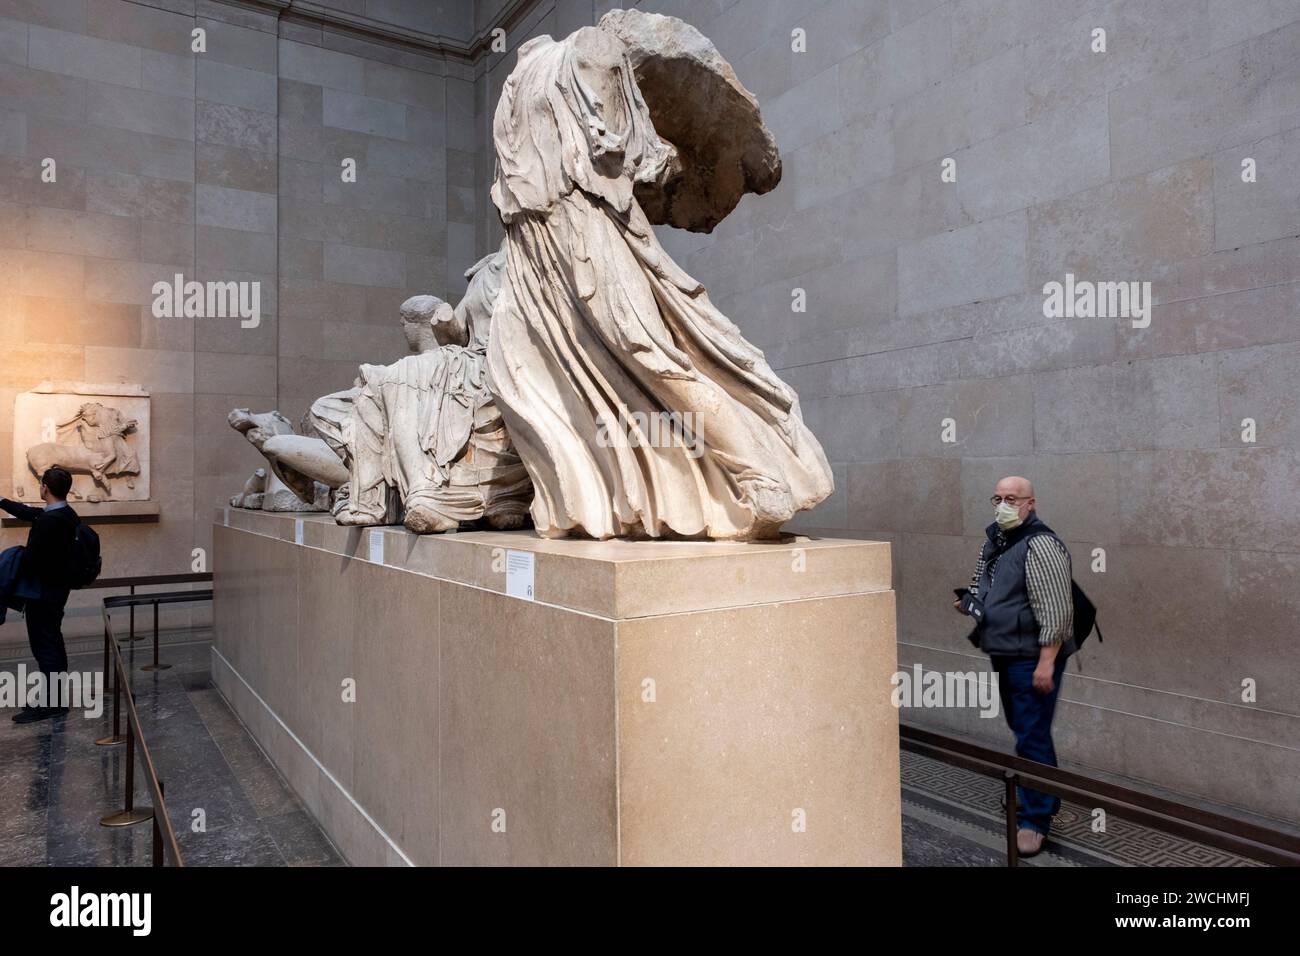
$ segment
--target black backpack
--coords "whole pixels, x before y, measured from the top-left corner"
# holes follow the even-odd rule
[[[1099,642],[1105,642],[1099,627],[1096,623],[1097,612],[1094,603],[1090,600],[1077,583],[1072,580],[1071,585],[1073,612],[1073,635],[1076,649],[1080,648],[1095,628]]]
[[[70,562],[69,584],[72,589],[81,589],[93,583],[99,576],[102,570],[102,562],[99,536],[92,528],[83,522],[79,522],[75,531],[71,549]]]

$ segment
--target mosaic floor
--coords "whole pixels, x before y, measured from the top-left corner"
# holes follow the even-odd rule
[[[901,753],[904,823],[904,862],[910,866],[1006,866],[1004,815],[1001,803],[1004,786],[999,781],[916,754]],[[1229,853],[1156,831],[1109,815],[1104,832],[1093,832],[1091,811],[1066,801],[1054,819],[1052,836],[1043,852],[1022,864],[1040,866],[1182,866],[1209,867],[1261,865]]]

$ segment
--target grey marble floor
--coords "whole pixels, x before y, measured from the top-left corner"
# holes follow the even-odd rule
[[[187,866],[318,866],[343,865],[338,853],[228,707],[209,679],[209,644],[201,642],[163,647],[162,660],[173,668],[155,673],[139,669],[150,661],[148,642],[139,642],[127,651],[142,729],[166,791],[166,804]],[[99,826],[100,817],[122,806],[125,766],[125,747],[97,747],[94,741],[111,730],[111,696],[101,718],[88,718],[74,709],[69,716],[23,726],[11,722],[12,710],[0,710],[0,866],[142,866],[151,863],[151,825],[112,829]],[[71,657],[70,670],[99,671],[103,658],[92,654]],[[142,771],[136,766],[136,805],[149,805]],[[0,670],[16,671],[19,661],[0,664]]]

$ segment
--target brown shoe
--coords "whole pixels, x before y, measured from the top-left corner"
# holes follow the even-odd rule
[[[1019,857],[1032,857],[1041,851],[1045,839],[1043,834],[1028,828],[1020,828],[1017,832],[1017,845]]]

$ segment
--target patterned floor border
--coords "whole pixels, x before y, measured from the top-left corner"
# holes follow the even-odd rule
[[[1035,865],[1129,866],[1152,867],[1247,867],[1263,865],[1234,854],[1108,815],[1104,831],[1094,833],[1092,809],[1065,801],[1053,822],[1052,836],[1045,852],[1031,861]],[[1004,816],[1001,804],[1003,789],[999,781],[906,750],[901,756],[904,812],[987,848],[1004,851]]]

